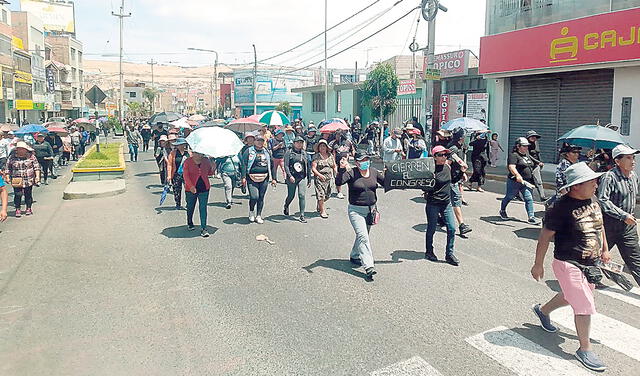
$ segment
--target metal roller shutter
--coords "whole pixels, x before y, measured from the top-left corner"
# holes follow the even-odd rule
[[[553,153],[557,131],[558,108],[560,84],[560,80],[554,77],[535,76],[511,79],[511,93],[509,139],[509,150],[513,147],[517,138],[525,135],[528,130],[535,130],[541,135],[540,146],[543,158],[547,158],[548,151]]]
[[[512,146],[516,138],[524,135],[528,130],[533,129],[543,136],[540,142],[543,161],[553,163],[557,162],[557,138],[569,130],[585,124],[595,124],[598,120],[602,126],[610,122],[611,116],[613,93],[613,70],[592,70],[555,74],[541,75],[526,77],[516,77],[511,79],[511,94],[509,138]]]

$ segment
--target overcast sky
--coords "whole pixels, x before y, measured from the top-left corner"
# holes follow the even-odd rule
[[[188,66],[211,64],[213,54],[186,51],[188,47],[194,47],[218,50],[220,63],[235,64],[253,61],[252,44],[256,44],[259,60],[275,55],[300,43],[324,30],[324,0],[125,0],[125,12],[132,12],[132,17],[125,19],[125,57],[126,61],[145,62],[153,58],[161,63]],[[330,55],[341,50],[381,29],[406,13],[419,4],[420,0],[402,0],[395,6],[396,0],[328,0],[329,28],[370,4],[375,3],[370,9],[328,33]],[[117,59],[119,38],[117,17],[111,16],[111,11],[119,11],[120,0],[76,0],[76,21],[77,37],[83,42],[86,59]],[[484,33],[485,0],[442,0],[450,12],[438,14],[436,40],[436,53],[469,48],[478,55],[479,39]],[[419,11],[414,11],[410,15],[368,40],[329,60],[329,66],[335,68],[351,68],[358,62],[359,67],[400,54],[411,54],[407,47],[414,35]],[[287,54],[267,62],[302,67],[323,59],[323,36],[311,42]],[[420,46],[426,45],[427,25],[422,19],[418,26],[417,41]],[[18,1],[14,0],[11,8],[16,10]]]

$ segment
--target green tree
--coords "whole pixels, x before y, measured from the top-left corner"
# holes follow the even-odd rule
[[[292,109],[290,103],[287,101],[282,101],[284,102],[280,102],[275,108],[275,110],[282,112],[286,115],[288,116],[292,113]]]
[[[129,115],[136,117],[143,116],[147,114],[148,110],[144,104],[143,103],[133,102],[126,102],[126,104],[128,108]]]
[[[362,101],[362,105],[370,108],[374,117],[383,118],[395,112],[397,105],[396,97],[399,80],[390,64],[381,64],[369,73],[367,80],[363,84],[362,88],[363,94]]]
[[[147,100],[148,104],[149,112],[153,111],[153,104],[158,94],[158,90],[151,88],[146,88],[143,92],[143,97]]]

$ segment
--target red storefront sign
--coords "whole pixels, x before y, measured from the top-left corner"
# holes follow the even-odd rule
[[[640,7],[627,10],[603,14],[500,34],[481,37],[479,74],[490,74],[538,69],[632,60],[640,60]]]
[[[435,55],[434,58],[434,63],[433,68],[441,71],[441,78],[444,78],[460,76],[464,76],[468,74],[469,58],[469,50],[461,50]],[[425,56],[424,68],[428,66],[427,61]]]
[[[441,94],[440,113],[440,124],[442,124],[446,123],[449,119],[448,106],[449,108],[449,95],[445,94]]]
[[[397,96],[404,95],[415,94],[416,92],[416,85],[415,80],[401,80],[399,83],[397,91]]]

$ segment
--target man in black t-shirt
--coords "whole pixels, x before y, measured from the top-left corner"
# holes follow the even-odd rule
[[[509,174],[506,184],[506,192],[501,204],[500,213],[501,218],[505,219],[509,219],[506,210],[508,204],[515,198],[517,194],[522,194],[524,201],[529,223],[534,224],[539,224],[538,219],[534,215],[534,205],[532,191],[534,187],[533,180],[533,171],[535,165],[528,152],[529,141],[525,138],[521,137],[517,139],[515,149],[508,157],[507,165]]]
[[[590,329],[591,315],[596,313],[593,294],[594,285],[588,282],[582,270],[583,266],[593,265],[599,259],[605,263],[611,261],[606,240],[604,235],[603,216],[599,204],[593,197],[597,187],[597,180],[601,174],[593,172],[583,161],[566,169],[567,185],[560,190],[568,189],[568,193],[563,196],[548,209],[545,215],[544,226],[538,239],[535,262],[531,270],[532,277],[539,282],[544,276],[544,259],[550,242],[553,238],[555,246],[552,267],[562,291],[544,305],[538,304],[533,307],[533,311],[538,317],[544,330],[555,333],[558,329],[551,322],[550,315],[554,310],[568,305],[572,307],[575,317],[576,329],[580,344],[575,356],[586,367],[595,371],[603,371],[607,368],[591,349],[590,338]]]

